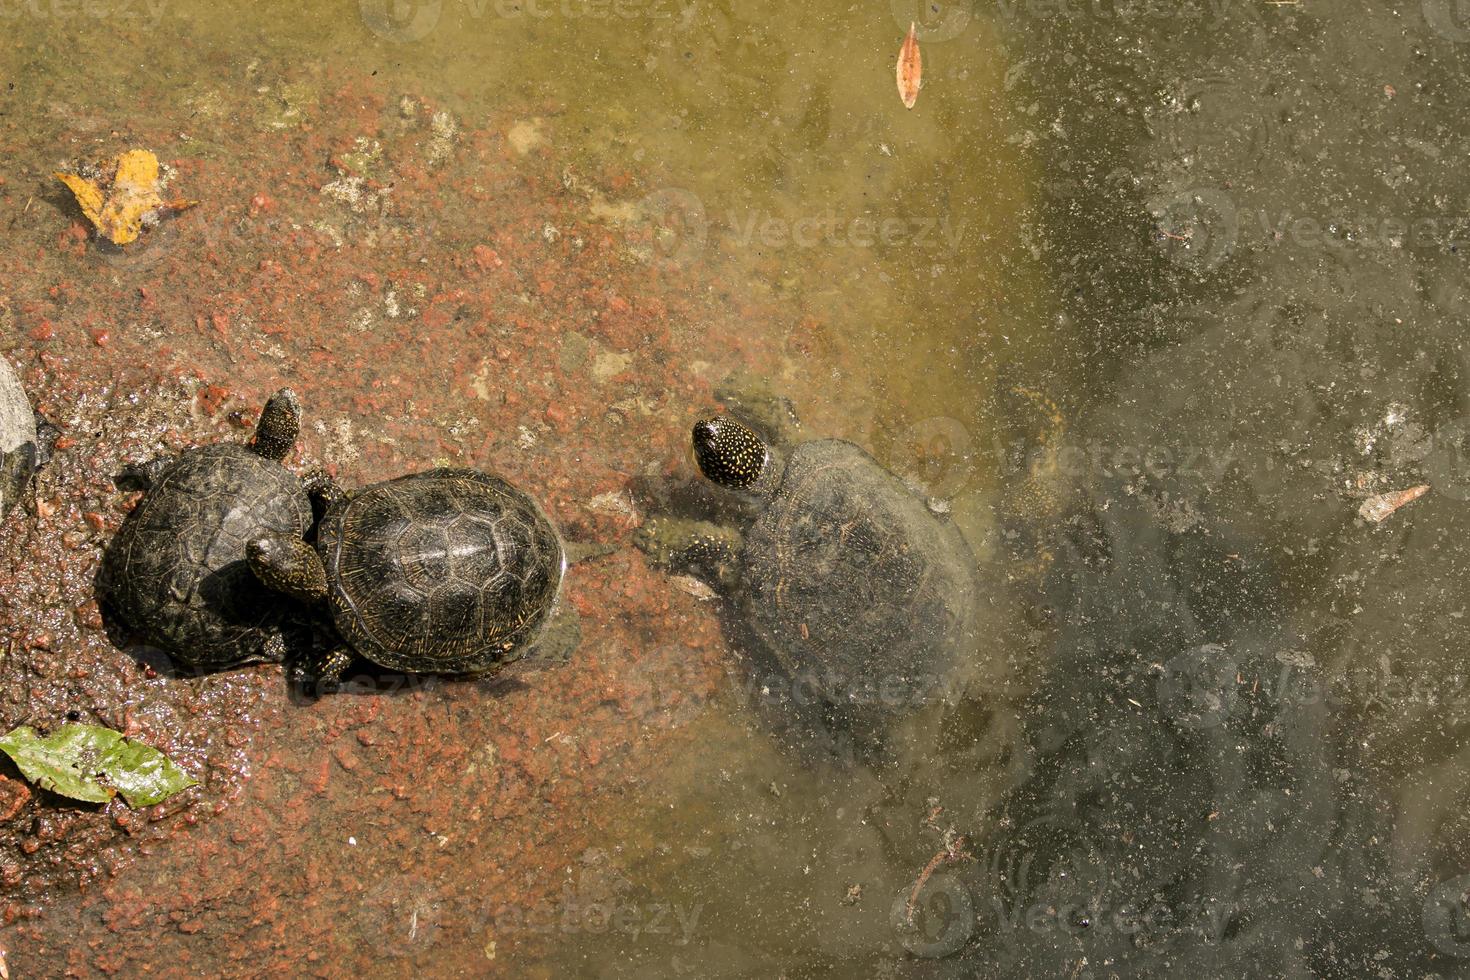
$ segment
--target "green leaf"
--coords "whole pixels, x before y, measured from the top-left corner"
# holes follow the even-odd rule
[[[114,730],[92,725],[66,724],[45,738],[28,726],[19,726],[0,739],[0,749],[13,760],[25,777],[42,788],[80,801],[104,803],[120,792],[131,808],[156,804],[199,783],[155,748],[126,738]]]

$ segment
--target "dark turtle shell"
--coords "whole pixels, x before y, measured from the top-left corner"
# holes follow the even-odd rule
[[[186,664],[212,669],[277,656],[267,650],[267,642],[281,630],[289,603],[258,581],[245,562],[246,541],[263,534],[284,533],[302,537],[309,529],[313,510],[298,478],[277,462],[260,457],[243,445],[223,444],[190,449],[165,468],[124,523],[103,558],[97,582],[103,598],[127,625]]]
[[[838,439],[804,443],[793,451],[776,495],[746,533],[743,559],[747,618],[758,635],[792,676],[810,676],[840,694],[868,684],[887,686],[901,698],[930,695],[958,654],[972,645],[978,593],[972,554],[955,525],[934,515],[921,499],[858,447]]]
[[[319,526],[318,545],[328,577],[331,609],[338,630],[359,654],[385,667],[412,672],[472,673],[521,657],[553,610],[566,564],[561,539],[534,499],[501,478],[469,469],[436,469],[369,486],[329,510]]]

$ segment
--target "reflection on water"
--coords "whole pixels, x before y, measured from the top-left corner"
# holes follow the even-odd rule
[[[1464,661],[1467,362],[1465,107],[1458,98],[1470,28],[1447,1],[1372,12],[1240,2],[915,4],[813,9],[770,3],[363,3],[255,6],[223,15],[202,4],[119,5],[89,23],[32,3],[7,13],[33,66],[50,73],[47,105],[25,104],[39,134],[109,131],[141,89],[146,113],[251,114],[260,127],[292,127],[342,73],[374,71],[435,97],[472,125],[508,101],[527,110],[506,137],[517,154],[536,151],[549,112],[583,170],[638,173],[651,191],[632,204],[562,178],[614,236],[650,224],[649,268],[709,267],[737,343],[744,304],[774,303],[791,312],[769,383],[795,400],[809,435],[853,439],[951,516],[967,535],[982,579],[980,647],[941,699],[915,699],[877,740],[853,744],[825,729],[810,686],[765,662],[729,610],[707,603],[730,645],[725,677],[711,695],[643,663],[628,672],[649,737],[673,748],[655,776],[609,807],[606,828],[538,906],[450,901],[470,883],[395,874],[357,900],[364,935],[434,974],[482,968],[434,957],[467,944],[514,971],[600,976],[1462,975],[1470,962],[1467,677]],[[926,86],[911,113],[894,98],[891,60],[910,19],[920,21]],[[118,27],[163,40],[138,59],[75,62],[70,52]],[[337,190],[355,210],[382,204],[372,146],[346,149],[359,180]],[[1364,499],[1425,483],[1431,492],[1377,525],[1356,517]],[[699,492],[650,462],[655,495]],[[681,350],[693,376],[728,351]],[[615,377],[629,364],[602,350],[593,368]],[[186,152],[228,160],[230,147],[204,142]],[[679,642],[673,621],[649,645]]]

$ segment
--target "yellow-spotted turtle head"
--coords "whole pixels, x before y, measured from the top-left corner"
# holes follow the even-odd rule
[[[754,490],[771,465],[771,452],[763,440],[750,428],[730,417],[720,416],[697,422],[693,428],[692,437],[694,454],[699,468],[706,478],[719,485],[744,490]]]

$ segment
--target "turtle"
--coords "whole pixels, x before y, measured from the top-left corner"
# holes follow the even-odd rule
[[[100,599],[126,626],[186,666],[207,670],[286,659],[291,640],[301,629],[291,605],[259,583],[246,561],[246,542],[263,534],[280,533],[303,539],[313,524],[313,498],[323,494],[330,481],[320,474],[300,478],[281,464],[296,442],[300,423],[300,404],[293,390],[283,387],[266,402],[251,442],[204,445],[127,467],[115,480],[121,488],[146,491],[106,550],[96,579]]]
[[[408,673],[478,674],[522,658],[533,649],[544,655],[576,643],[574,613],[558,600],[568,558],[561,536],[535,499],[500,476],[469,468],[436,468],[376,483],[349,494],[337,489],[318,525],[315,547],[289,531],[259,535],[247,544],[248,563],[263,584],[314,607],[325,607],[342,642],[293,666],[293,679],[317,692],[336,688],[356,654],[381,667]]]
[[[746,419],[727,414],[696,420],[690,437],[695,461],[704,478],[734,494],[735,520],[721,523],[694,517],[666,515],[647,521],[634,539],[658,567],[691,572],[726,594],[758,643],[782,671],[830,706],[865,701],[883,714],[945,696],[951,669],[975,644],[981,591],[974,556],[957,526],[858,445],[838,438],[796,442],[795,420],[784,400],[749,399],[740,410]],[[751,424],[765,428],[769,442]]]

